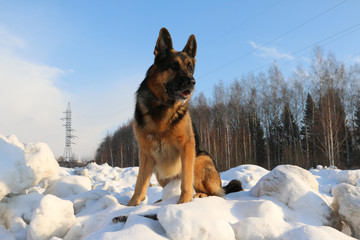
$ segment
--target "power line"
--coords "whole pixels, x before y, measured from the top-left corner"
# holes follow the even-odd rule
[[[341,36],[330,41],[322,45],[319,45],[323,47],[328,45],[356,31],[360,30],[360,24],[356,24],[356,25],[341,31],[337,33],[323,39],[317,42],[300,49],[289,54],[291,55],[295,55],[298,53],[313,47],[317,46],[321,43],[337,36],[341,34],[343,34]],[[271,65],[273,63],[268,63],[266,64],[249,71],[250,72],[254,72]],[[283,66],[291,62],[292,61],[288,61],[285,63],[280,65]],[[281,60],[280,61],[286,58],[287,57],[282,57],[277,60]],[[305,54],[298,56],[301,57],[306,55],[309,53],[305,53]]]
[[[259,12],[252,17],[242,22],[238,25],[234,27],[222,34],[218,37],[204,44],[203,46],[206,46],[217,41],[225,36],[230,34],[238,29],[244,25],[250,22],[254,19],[261,15],[272,8],[279,4],[279,3],[283,1],[284,0],[280,0]]]
[[[267,42],[259,47],[260,48],[264,47],[277,40],[292,32],[315,20],[329,12],[345,3],[348,0],[344,0],[339,3],[329,8],[313,17],[302,23],[292,28]],[[198,79],[200,79],[211,74],[220,70],[249,55],[257,51],[257,49],[253,49],[230,61],[213,70],[198,77]]]
[[[295,55],[303,51],[316,46],[320,46],[323,47],[328,45],[340,39],[345,37],[350,34],[359,30],[360,30],[360,23],[356,24],[351,27],[347,28],[327,37],[307,46],[293,52],[288,55]],[[269,63],[263,65],[255,68],[247,72],[249,73],[253,73],[259,70],[269,66],[273,64],[273,62],[269,62]],[[286,65],[292,61],[290,60],[282,64],[279,64],[279,66],[283,66]],[[278,61],[280,61],[287,58],[287,56],[286,56],[279,58]],[[326,41],[331,39],[333,39],[332,40],[321,45],[318,45],[321,43]],[[202,91],[205,92],[211,89],[212,88],[208,88],[204,90]],[[300,57],[304,56],[308,54],[308,52],[304,54],[299,56]],[[229,80],[225,81],[222,81],[225,83],[231,81]],[[357,55],[355,55],[351,57],[355,57]],[[240,76],[236,76],[234,78],[238,77]]]

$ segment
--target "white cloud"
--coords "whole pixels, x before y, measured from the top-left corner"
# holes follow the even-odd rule
[[[74,96],[73,95],[71,105],[72,105],[73,127],[77,132],[73,133],[79,137],[75,139],[76,144],[73,147],[73,152],[77,155],[81,155],[85,157],[92,156],[95,152],[98,146],[107,133],[107,130],[111,134],[123,123],[133,117],[135,102],[134,94],[143,77],[139,76],[128,77],[125,84],[120,82],[116,84],[112,84],[101,89],[96,89],[96,86],[89,88],[80,95]]]
[[[360,62],[360,54],[353,54],[355,55],[348,54],[342,61],[347,64],[350,65],[355,64],[359,64]]]
[[[7,135],[15,134],[20,140],[26,143],[33,142],[44,142],[48,144],[56,155],[63,152],[64,144],[64,129],[60,119],[66,106],[67,98],[66,94],[56,87],[55,83],[65,72],[58,68],[37,63],[18,57],[15,53],[20,50],[24,50],[27,47],[25,41],[12,34],[2,25],[0,25],[0,107],[1,111],[0,124],[0,134]]]
[[[63,71],[57,68],[30,62],[11,55],[0,52],[0,107],[1,111],[0,124],[0,133],[6,135],[15,134],[21,141],[28,142],[35,142],[40,141],[48,143],[53,150],[58,150],[58,138],[62,139],[63,131],[59,117],[65,105],[66,101],[62,92],[54,86],[54,82],[63,74]],[[12,51],[7,48],[7,52]]]
[[[13,49],[14,48],[25,48],[26,45],[24,41],[10,33],[3,25],[0,25],[0,51],[8,51]]]
[[[73,147],[73,153],[81,159],[92,157],[108,129],[111,134],[118,126],[132,117],[134,109],[134,92],[142,79],[140,75],[127,78],[119,75],[119,80],[127,79],[125,84],[120,82],[104,86],[100,80],[97,86],[86,86],[77,92],[64,92],[56,86],[56,82],[61,80],[68,74],[75,74],[76,70],[66,71],[43,64],[36,63],[19,57],[15,53],[27,48],[26,42],[10,33],[0,25],[0,134],[7,135],[15,134],[20,140],[26,143],[42,141],[48,144],[57,157],[63,154],[65,142],[65,129],[60,118],[64,117],[64,113],[69,100],[72,107],[72,127],[77,131],[73,133],[78,136]]]
[[[291,54],[283,53],[279,52],[277,49],[272,47],[272,48],[259,45],[252,41],[249,41],[250,45],[255,49],[258,50],[259,56],[265,58],[272,58],[277,60],[280,59],[284,59],[293,60],[294,58]]]
[[[358,57],[354,57],[352,60],[353,62],[359,64],[360,62],[360,56],[356,56]]]

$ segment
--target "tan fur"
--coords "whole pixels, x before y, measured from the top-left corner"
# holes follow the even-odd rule
[[[207,155],[201,155],[197,157],[196,156],[195,165],[195,178],[194,187],[196,192],[198,193],[205,193],[208,195],[213,195],[222,196],[224,195],[224,191],[221,185],[221,180],[219,175],[211,158]],[[204,196],[204,194],[199,195]]]
[[[190,115],[187,113],[179,124],[170,129],[170,125],[165,123],[171,119],[171,111],[164,117],[165,121],[149,121],[147,125],[147,130],[140,128],[135,122],[134,127],[135,133],[140,149],[140,170],[144,167],[148,169],[139,171],[138,181],[136,185],[142,185],[141,188],[136,189],[133,197],[128,205],[138,205],[145,197],[146,191],[152,172],[154,171],[160,184],[164,187],[171,179],[177,178],[181,178],[182,182],[181,187],[182,192],[179,203],[191,201],[193,189],[193,179],[195,152],[195,142],[191,124]]]
[[[137,206],[145,197],[150,178],[153,172],[155,173],[159,184],[163,187],[170,181],[177,178],[181,178],[181,194],[178,203],[183,203],[191,201],[194,188],[197,193],[196,197],[204,197],[210,195],[224,195],[219,175],[211,158],[207,153],[196,155],[196,149],[195,134],[189,112],[187,111],[189,99],[195,83],[193,77],[196,49],[196,42],[195,37],[191,35],[183,51],[178,53],[172,49],[172,42],[167,29],[161,29],[154,52],[156,57],[155,62],[149,69],[146,77],[140,86],[137,95],[137,102],[135,112],[134,131],[140,150],[139,156],[140,166],[134,194],[127,206]],[[174,99],[179,96],[178,92],[173,97],[168,91],[189,92],[185,98],[180,96],[180,100]],[[177,64],[177,68],[158,66],[158,64],[171,64]],[[170,90],[166,88],[169,81],[172,85]],[[190,84],[189,88],[184,88],[183,84]],[[180,86],[180,90],[174,89]]]

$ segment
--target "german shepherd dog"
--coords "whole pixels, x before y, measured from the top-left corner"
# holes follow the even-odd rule
[[[154,51],[155,59],[154,63],[148,70],[145,78],[137,90],[134,127],[135,135],[140,148],[139,157],[140,165],[134,193],[127,206],[136,206],[145,198],[151,175],[155,172],[159,184],[163,187],[173,179],[181,178],[181,193],[178,203],[185,203],[192,200],[194,188],[196,192],[195,197],[205,197],[209,195],[223,196],[228,193],[242,190],[241,183],[236,180],[231,181],[226,187],[222,187],[220,177],[212,159],[208,153],[200,149],[198,138],[188,110],[188,104],[196,82],[193,76],[195,67],[195,58],[197,47],[195,36],[191,34],[183,51],[174,51],[171,36],[166,28],[161,28]]]

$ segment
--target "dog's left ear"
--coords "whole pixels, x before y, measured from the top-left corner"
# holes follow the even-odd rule
[[[173,49],[172,40],[170,34],[166,28],[162,28],[160,31],[159,36],[157,40],[154,52],[155,58],[156,59],[162,59]]]
[[[183,52],[186,52],[190,57],[194,58],[196,54],[197,46],[196,40],[194,35],[192,34],[189,38],[187,43],[183,50]]]

